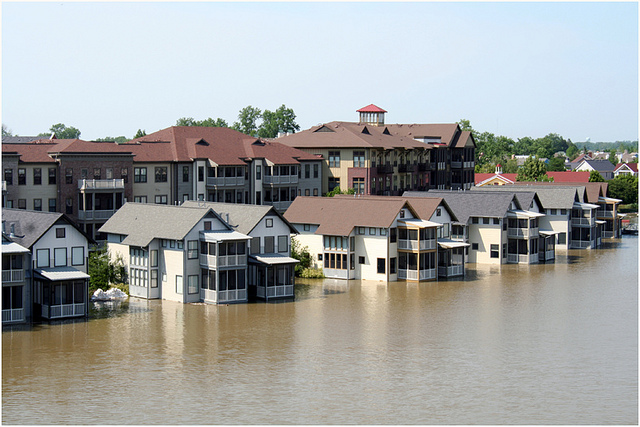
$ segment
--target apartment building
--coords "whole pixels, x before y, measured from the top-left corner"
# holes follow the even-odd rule
[[[173,205],[189,200],[201,200],[230,203],[268,205],[282,212],[300,195],[317,196],[321,194],[322,172],[322,158],[276,142],[253,138],[231,129],[198,127],[171,127],[122,144],[76,140],[47,139],[2,145],[3,167],[3,203],[6,207],[65,213],[89,235],[100,240],[105,238],[96,231],[127,201]]]
[[[359,110],[359,122],[334,121],[316,126],[301,132],[281,137],[276,141],[323,157],[323,172],[322,193],[326,193],[338,186],[342,189],[353,188],[357,194],[376,195],[401,195],[404,190],[427,190],[431,188],[450,189],[468,189],[474,184],[475,142],[470,132],[462,131],[457,124],[385,124],[385,110],[372,104]]]

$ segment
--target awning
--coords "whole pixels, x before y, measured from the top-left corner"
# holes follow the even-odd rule
[[[517,210],[511,210],[513,211],[508,211],[507,216],[512,218],[516,217],[517,218],[533,218],[545,216],[544,214],[531,211]]]
[[[596,222],[595,220],[596,224],[605,224],[608,222],[601,220],[596,220]]]
[[[579,208],[584,210],[587,209],[597,209],[601,206],[594,204],[579,202],[574,202],[573,208]]]
[[[418,219],[404,219],[402,220],[398,220],[398,223],[402,225],[415,227],[420,228],[442,227],[444,225],[439,223],[426,220]]]
[[[35,269],[34,271],[36,275],[41,277],[49,281],[79,280],[80,279],[88,279],[91,277],[89,275],[81,271],[75,269],[71,267],[58,267],[60,268],[42,269]]]
[[[286,256],[275,254],[262,254],[258,255],[250,255],[250,259],[252,259],[264,264],[273,265],[299,263],[299,260]]]
[[[539,234],[541,234],[547,236],[557,235],[561,233],[562,232],[550,230],[539,230]]]
[[[217,231],[201,231],[201,235],[204,239],[204,241],[209,242],[231,240],[245,240],[251,237],[233,230],[219,230]]]
[[[622,201],[622,199],[618,199],[609,197],[604,197],[600,196],[598,201],[600,202],[611,203],[621,203]]]
[[[471,245],[470,244],[458,241],[456,241],[448,239],[438,239],[438,244],[443,248],[449,249],[465,247],[469,247]]]
[[[30,253],[29,249],[26,248],[14,242],[10,242],[12,243],[3,243],[2,246],[2,253],[5,254]]]

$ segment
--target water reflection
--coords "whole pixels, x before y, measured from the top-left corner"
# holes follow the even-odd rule
[[[89,321],[3,328],[3,423],[127,424],[535,424],[637,424],[638,329],[637,238],[624,238],[598,251],[571,251],[560,253],[554,264],[486,266],[469,266],[465,279],[423,283],[320,280],[297,280],[295,301],[218,306],[129,299],[108,310],[106,305],[95,308]]]

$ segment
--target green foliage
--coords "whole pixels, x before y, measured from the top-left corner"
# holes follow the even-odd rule
[[[233,123],[233,129],[234,129],[247,135],[253,136],[257,136],[258,127],[257,122],[262,117],[262,113],[260,109],[253,107],[250,105],[240,110],[238,117],[238,121]]]
[[[92,293],[99,289],[107,290],[111,287],[113,283],[126,283],[126,269],[124,265],[124,261],[120,255],[112,259],[106,248],[99,248],[89,253],[88,267],[90,278],[89,289]]]
[[[350,188],[345,191],[341,191],[340,187],[336,187],[332,190],[323,195],[325,196],[323,197],[332,197],[338,194],[348,194],[352,195],[356,193],[354,188]]]
[[[307,246],[302,247],[300,243],[295,238],[291,238],[291,256],[300,261],[295,267],[295,275],[299,277],[312,278],[320,278],[324,277],[322,270],[311,267],[312,259]]]
[[[465,119],[462,119],[457,122],[457,123],[460,127],[462,131],[471,131],[473,134],[474,130],[471,125],[469,120]]]
[[[573,161],[580,153],[580,152],[577,146],[572,144],[572,145],[569,146],[566,151],[566,154],[570,161]]]
[[[306,268],[300,273],[300,277],[305,278],[325,278],[322,268]]]
[[[147,135],[145,130],[139,129],[138,130],[134,136],[133,140]]]
[[[552,157],[549,159],[549,163],[547,167],[548,172],[549,171],[565,171],[565,158],[560,156],[558,157]]]
[[[593,170],[593,171],[590,172],[590,175],[589,182],[605,182],[604,178],[601,175],[598,171]]]
[[[53,132],[58,139],[75,139],[80,138],[81,132],[77,128],[73,127],[68,127],[61,123],[57,123],[59,124],[52,125],[48,133],[41,133],[37,136],[49,137]]]
[[[262,114],[263,121],[258,130],[258,136],[265,138],[276,138],[280,132],[285,133],[294,133],[300,129],[300,127],[295,121],[296,116],[292,108],[287,108],[283,103],[274,113],[266,109]]]
[[[530,156],[527,159],[521,168],[519,168],[518,173],[516,177],[516,181],[551,181],[553,180],[546,175],[546,168],[545,164],[541,161]]]
[[[100,138],[99,138],[94,141],[105,142],[114,142],[118,144],[124,143],[130,140],[130,139],[124,136],[112,137],[106,136],[108,137]]]
[[[190,117],[182,117],[176,121],[176,126],[188,126],[211,127],[229,127],[228,123],[223,119],[219,118],[213,119],[214,118],[209,118],[202,120],[196,120]]]
[[[638,202],[638,176],[624,175],[620,175],[609,182],[608,191],[609,196],[614,198],[621,199],[623,204],[632,204]]]
[[[3,123],[2,126],[2,137],[6,137],[5,136],[9,137],[13,136],[13,135],[10,129]]]
[[[510,159],[504,164],[503,169],[503,173],[517,173],[519,168],[517,163],[517,159],[513,158],[515,159]]]
[[[618,164],[617,152],[615,149],[611,149],[609,153],[608,159],[614,166]]]

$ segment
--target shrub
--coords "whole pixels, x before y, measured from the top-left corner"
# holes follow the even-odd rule
[[[301,271],[299,277],[306,278],[324,278],[323,270],[320,268],[306,268]]]

